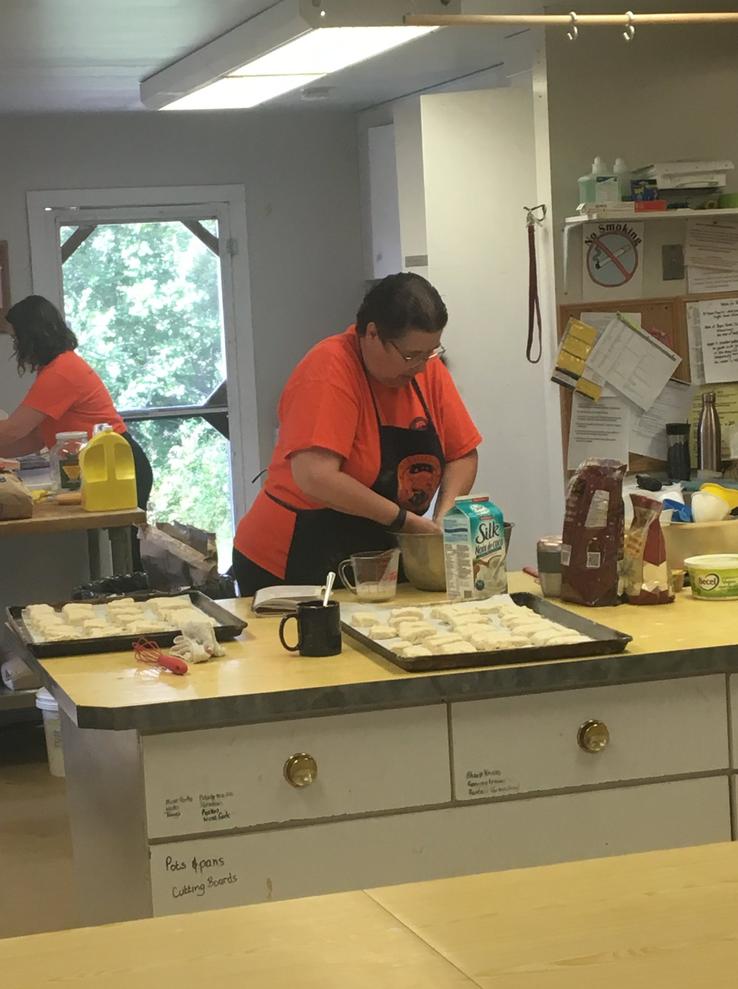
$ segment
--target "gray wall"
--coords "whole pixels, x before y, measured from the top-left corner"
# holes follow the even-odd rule
[[[353,114],[312,111],[196,114],[136,113],[0,117],[2,148],[0,155],[0,238],[10,242],[11,295],[16,301],[31,291],[31,283],[25,193],[45,189],[243,184],[246,190],[255,352],[262,456],[269,456],[274,436],[276,402],[287,375],[309,346],[320,338],[343,329],[356,311],[363,285],[356,126]],[[8,342],[0,339],[0,408],[13,408],[26,390],[7,361],[10,351]]]
[[[282,386],[295,364],[316,340],[343,329],[353,319],[363,288],[356,119],[352,114],[311,112],[279,112],[191,114],[137,113],[0,117],[0,238],[10,243],[11,297],[17,301],[32,290],[25,193],[45,189],[243,184],[246,191],[253,318],[262,458],[268,463],[276,424],[276,406]],[[2,559],[15,561],[0,584],[0,605],[64,597],[70,587],[84,578],[85,540],[71,536],[61,548],[38,536],[0,544]],[[30,382],[17,379],[8,340],[0,337],[0,408],[14,409]]]

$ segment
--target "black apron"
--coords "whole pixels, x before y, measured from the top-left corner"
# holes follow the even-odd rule
[[[427,511],[440,484],[445,463],[442,447],[423,394],[415,379],[411,383],[424,411],[424,416],[414,420],[408,428],[383,425],[368,373],[365,368],[377,420],[380,449],[380,469],[371,490],[411,512],[422,516]],[[328,572],[337,571],[339,563],[355,553],[389,549],[397,545],[393,535],[378,523],[331,509],[298,509],[266,492],[268,497],[295,514],[296,518],[284,579],[286,584],[321,584]]]

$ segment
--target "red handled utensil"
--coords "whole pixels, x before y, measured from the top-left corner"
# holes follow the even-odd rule
[[[151,665],[156,665],[177,675],[184,675],[188,673],[188,664],[179,657],[170,654],[164,653],[157,643],[143,638],[136,641],[133,646],[134,654],[137,660]]]

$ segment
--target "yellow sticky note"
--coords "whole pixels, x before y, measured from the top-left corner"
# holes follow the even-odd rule
[[[584,370],[585,362],[581,359],[563,349],[559,354],[556,366],[580,377]]]
[[[586,361],[592,350],[591,345],[571,334],[564,341],[563,349],[567,352],[572,354]]]
[[[594,401],[598,401],[602,394],[602,387],[599,385],[592,382],[585,378],[580,378],[576,385],[575,390],[586,396]]]
[[[574,337],[588,344],[591,348],[597,340],[597,332],[594,328],[578,319],[570,318],[567,324],[566,331],[567,337],[570,333]]]

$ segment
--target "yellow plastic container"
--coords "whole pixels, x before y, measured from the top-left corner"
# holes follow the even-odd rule
[[[729,512],[738,507],[738,490],[725,487],[717,483],[709,482],[701,485],[700,490],[721,498],[726,501],[729,507]]]
[[[135,465],[130,444],[121,436],[108,427],[95,433],[89,442],[80,452],[81,486],[82,506],[85,510],[98,512],[130,509],[137,507],[137,499]]]

